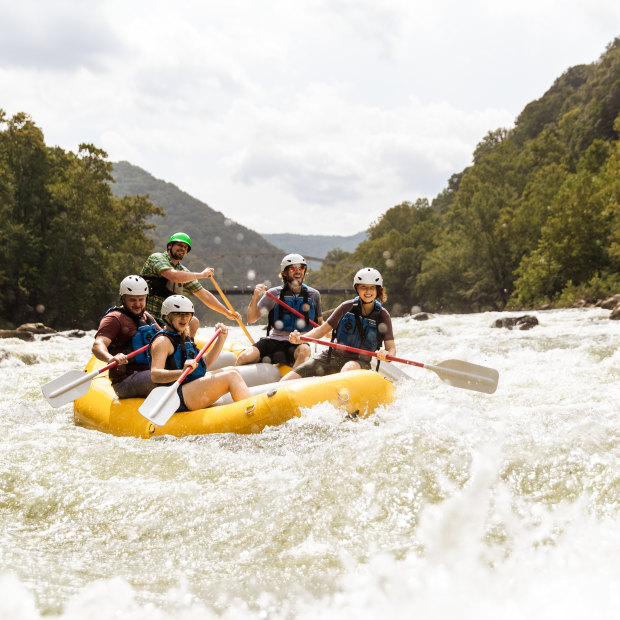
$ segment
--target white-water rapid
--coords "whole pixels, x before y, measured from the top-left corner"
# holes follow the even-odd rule
[[[620,322],[609,321],[609,311],[595,309],[536,312],[540,324],[528,332],[491,328],[499,314],[441,315],[423,323],[404,318],[394,320],[398,356],[430,364],[453,358],[496,368],[500,374],[498,390],[493,396],[448,386],[431,371],[403,365],[412,380],[398,387],[395,402],[363,420],[349,421],[329,405],[318,406],[283,425],[255,435],[218,435],[148,440],[119,438],[74,426],[71,405],[53,410],[41,394],[41,385],[88,362],[93,332],[80,340],[56,336],[46,341],[0,340],[0,619],[22,620],[45,618],[78,619],[352,619],[399,618],[518,619],[620,618]],[[228,338],[243,344],[245,334],[236,327]]]

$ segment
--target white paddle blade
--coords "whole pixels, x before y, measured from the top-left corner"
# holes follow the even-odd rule
[[[92,378],[97,372],[87,374],[82,371],[76,370],[72,370],[44,385],[41,388],[43,394],[52,407],[57,408],[69,403],[85,395],[88,391],[90,387],[90,382]]]
[[[378,373],[386,379],[393,383],[404,380],[412,381],[413,379],[410,375],[400,369],[399,367],[392,363],[387,361],[382,361],[379,365]]]
[[[497,370],[463,361],[450,359],[442,362],[435,366],[425,365],[424,367],[433,371],[445,382],[455,387],[492,394],[496,391],[499,375]]]
[[[152,390],[149,395],[138,409],[139,413],[154,424],[158,426],[164,426],[170,418],[177,410],[180,404],[180,400],[177,391],[178,384],[176,383],[170,387],[158,387]]]

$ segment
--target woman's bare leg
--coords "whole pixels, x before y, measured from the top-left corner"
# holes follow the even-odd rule
[[[227,392],[229,391],[234,402],[250,397],[251,395],[250,391],[238,370],[232,367],[228,367],[208,373],[203,377],[188,384],[183,386],[183,396],[189,410],[195,410],[204,408],[210,405]]]

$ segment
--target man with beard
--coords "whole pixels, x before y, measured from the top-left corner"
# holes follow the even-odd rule
[[[200,272],[192,272],[179,262],[191,251],[191,240],[189,236],[181,231],[172,235],[167,244],[167,252],[155,253],[148,257],[142,269],[141,276],[147,281],[149,288],[149,295],[147,303],[147,309],[157,320],[161,321],[161,306],[164,300],[171,295],[176,294],[190,293],[196,295],[205,305],[232,320],[239,321],[241,317],[238,312],[231,312],[228,308],[218,301],[216,297],[202,286],[197,280],[212,277],[214,273],[214,268],[207,267]],[[194,314],[190,324],[190,336],[194,337],[199,326],[199,319]]]
[[[263,337],[251,347],[242,352],[237,361],[237,366],[261,361],[273,363],[286,364],[295,368],[309,358],[311,351],[308,343],[293,344],[288,341],[289,334],[296,330],[302,332],[308,331],[312,328],[310,321],[323,324],[320,293],[315,289],[303,284],[308,264],[301,255],[292,253],[285,256],[281,262],[280,273],[282,280],[281,285],[268,289],[265,284],[257,284],[248,308],[247,319],[250,324],[255,323],[263,314],[268,314],[267,337]],[[287,310],[266,294],[267,291],[304,315],[303,319]]]
[[[148,287],[144,279],[136,275],[129,275],[121,281],[119,289],[121,305],[110,308],[101,319],[92,350],[96,358],[108,364],[116,360],[117,364],[109,370],[109,377],[116,394],[120,398],[146,397],[155,386],[151,380],[150,370],[145,351],[129,359],[126,355],[149,343],[160,327],[155,320],[146,310]]]

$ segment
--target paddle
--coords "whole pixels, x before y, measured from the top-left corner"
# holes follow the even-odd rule
[[[211,279],[217,290],[224,301],[229,310],[234,313],[235,312],[232,306],[217,283],[212,276]],[[236,319],[239,325],[242,329],[252,344],[254,344],[254,341],[244,325],[241,319]]]
[[[266,295],[291,312],[295,315],[305,320],[304,315],[287,304],[285,302],[269,292],[270,291],[266,291]],[[320,327],[317,323],[309,319],[308,320],[312,327]]]
[[[386,360],[403,363],[431,370],[437,374],[441,380],[455,387],[492,394],[496,391],[499,374],[497,370],[458,360],[447,360],[435,365],[426,364],[393,356],[387,354]],[[369,356],[377,357],[377,353],[331,342],[300,335],[301,340]]]
[[[411,376],[401,370],[396,366],[394,366],[386,362],[385,362],[379,366],[378,373],[385,378],[393,382],[399,380],[412,380]],[[299,312],[274,295],[267,291],[266,295],[291,312],[300,317],[305,319],[305,317]],[[309,319],[308,319],[312,327],[320,327],[317,323]]]
[[[181,375],[172,385],[157,387],[151,391],[149,395],[138,409],[139,413],[148,420],[159,426],[163,426],[176,411],[180,405],[180,401],[177,391],[178,387],[193,370],[192,366],[187,366]],[[205,344],[194,359],[198,361],[220,334],[221,329],[217,329],[210,341]]]
[[[432,370],[438,374],[442,380],[447,382],[456,387],[493,394],[497,387],[498,374],[496,370],[458,360],[448,360],[434,366],[387,355],[387,360],[404,363]],[[336,343],[301,336],[302,340],[377,357],[376,353],[350,347]],[[411,377],[394,367],[384,374],[391,380],[402,378],[412,379]],[[266,295],[299,317],[306,318],[299,312],[274,295],[267,291]],[[315,328],[320,325],[309,319],[310,324]]]
[[[117,360],[99,369],[86,374],[82,371],[76,370],[69,371],[60,377],[42,386],[41,390],[51,406],[56,408],[64,405],[85,395],[90,388],[90,383],[93,378],[99,374],[117,365]],[[149,346],[148,344],[126,355],[128,359],[146,350]]]

